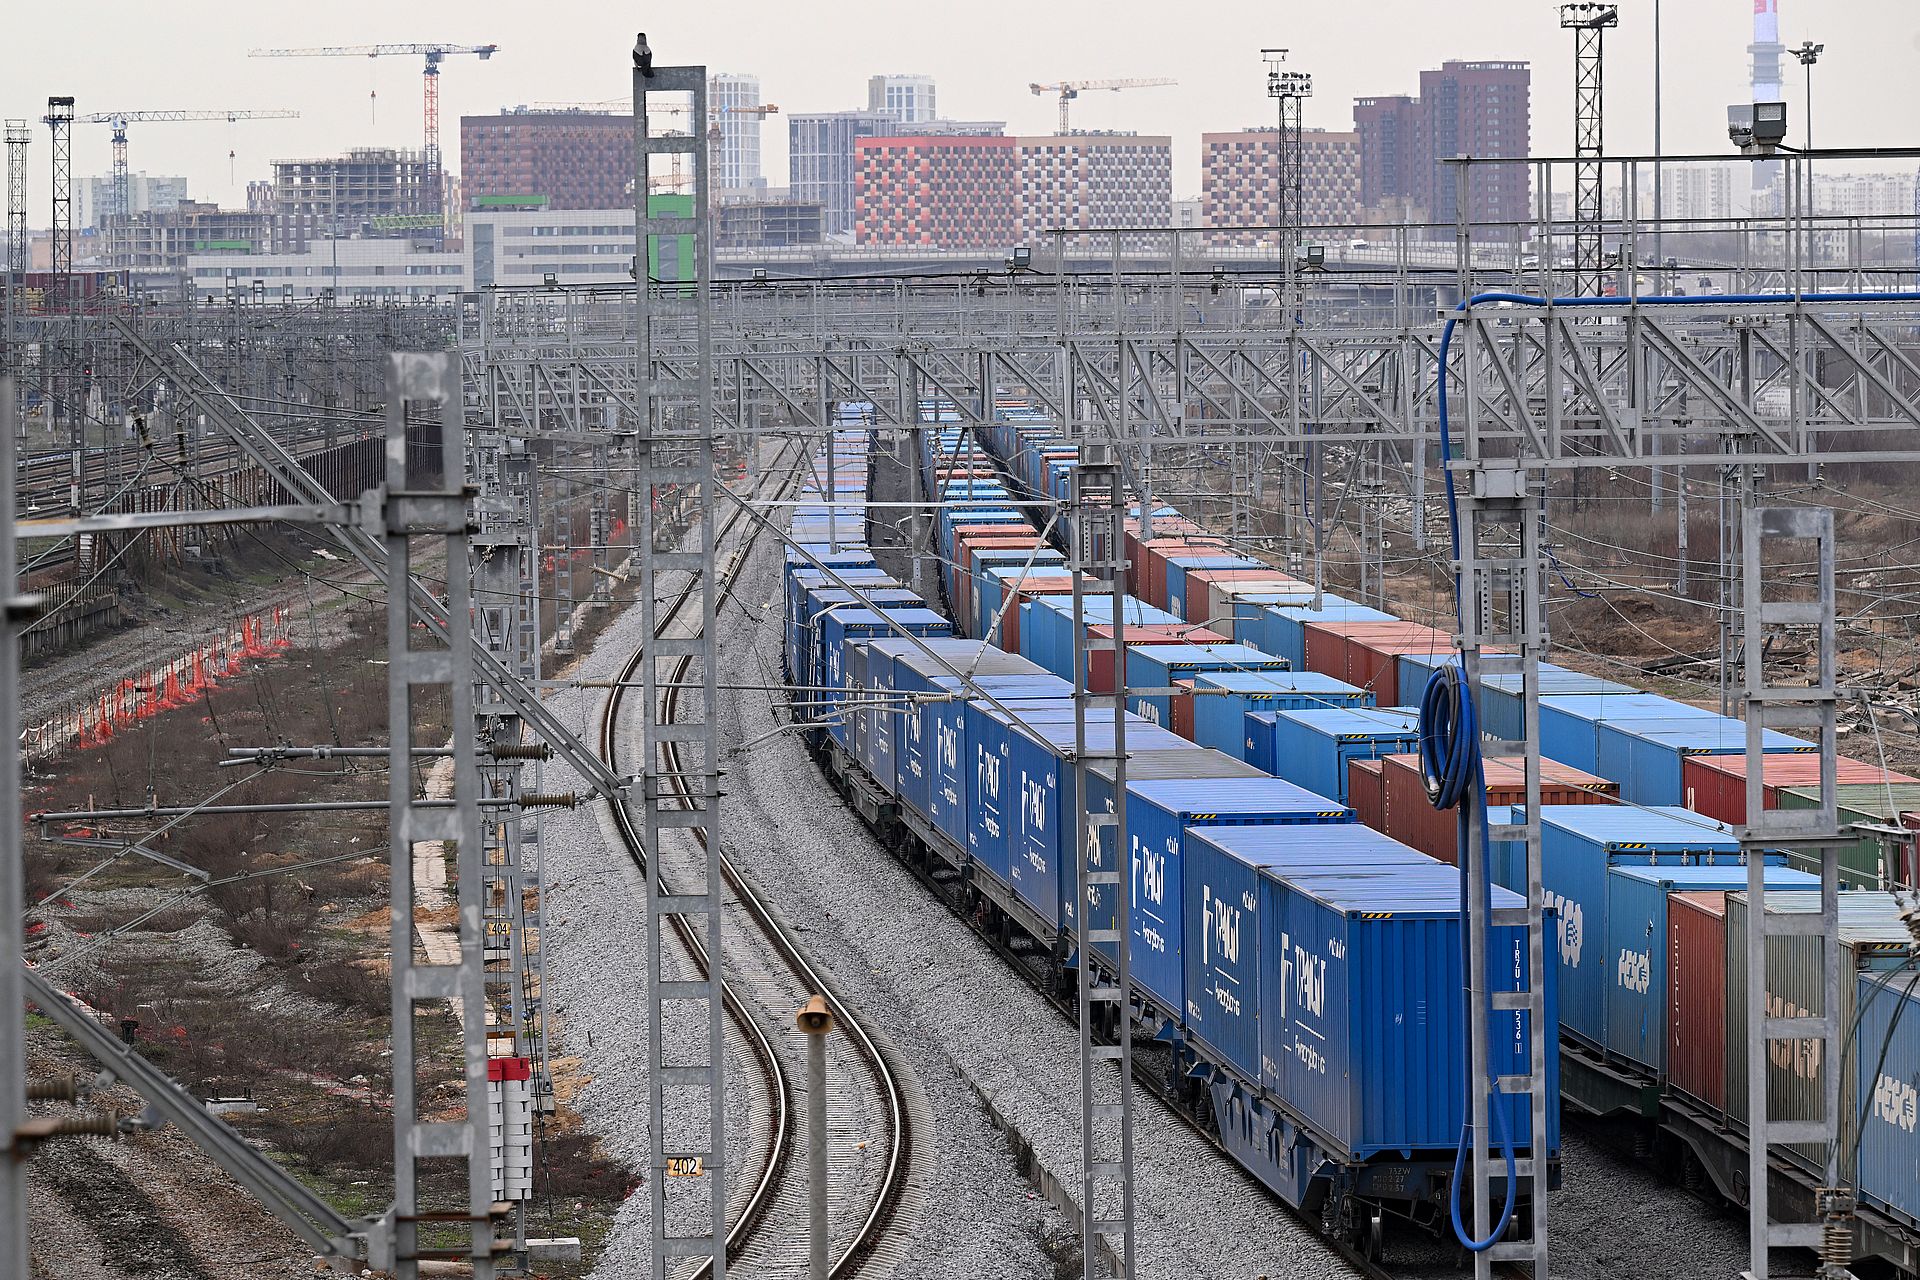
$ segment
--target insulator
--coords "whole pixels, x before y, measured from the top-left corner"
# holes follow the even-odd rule
[[[53,1136],[91,1136],[118,1137],[120,1130],[120,1117],[112,1111],[86,1111],[60,1117],[53,1128]]]
[[[1849,1190],[1842,1188],[1820,1188],[1816,1193],[1816,1205],[1823,1218],[1821,1257],[1826,1268],[1843,1271],[1852,1264],[1853,1224],[1857,1201]]]
[[[15,1129],[13,1150],[16,1155],[28,1153],[42,1143],[59,1136],[87,1136],[118,1137],[121,1131],[121,1118],[112,1111],[86,1111],[54,1116],[34,1116],[24,1121]]]
[[[27,1101],[59,1101],[72,1102],[78,1099],[79,1093],[77,1077],[67,1074],[30,1081],[26,1089]]]
[[[561,808],[571,810],[577,807],[577,797],[574,792],[564,793],[528,793],[518,796],[518,803],[522,809]]]
[[[488,750],[493,759],[512,760],[529,760],[544,761],[553,759],[553,749],[546,743],[494,743],[489,746]]]
[[[1851,1265],[1852,1257],[1853,1232],[1851,1218],[1833,1216],[1825,1219],[1821,1252],[1822,1261],[1830,1268],[1846,1269]]]

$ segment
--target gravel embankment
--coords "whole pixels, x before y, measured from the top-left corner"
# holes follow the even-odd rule
[[[573,1102],[611,1152],[638,1169],[647,1163],[644,938],[638,915],[640,885],[630,871],[602,805],[592,811],[556,812],[544,818],[547,977],[558,1028],[557,1051],[581,1059],[580,1070],[592,1078]],[[902,1276],[1051,1276],[1055,1264],[1042,1245],[1042,1235],[1061,1235],[1059,1220],[1015,1172],[1005,1142],[985,1119],[964,1079],[939,1053],[929,1054],[928,1032],[864,990],[845,992],[896,1040],[920,1077],[935,1115],[938,1155],[927,1184],[928,1215]],[[850,822],[802,756],[789,764],[800,784],[779,835],[757,830],[757,812],[736,804],[722,810],[725,835],[749,866],[758,860],[757,845],[790,837],[803,849],[826,837],[822,821]],[[622,1209],[596,1275],[625,1276],[645,1268],[647,1256],[647,1195],[638,1191]],[[638,610],[628,610],[615,620],[572,674],[588,678],[610,676],[640,637]],[[563,690],[552,699],[555,711],[591,742],[604,690]],[[730,1104],[735,1117],[745,1116],[752,1066],[736,1056],[730,1063]],[[754,1167],[758,1156],[744,1147],[745,1125],[734,1125],[728,1152],[738,1172]],[[773,561],[763,546],[746,600],[766,599]],[[729,681],[748,681],[745,650],[725,667]],[[575,785],[565,768],[549,767],[549,790]],[[769,634],[778,635],[778,616],[767,623]],[[744,782],[737,772],[731,780],[736,794]],[[835,977],[845,981],[845,966],[834,965]]]

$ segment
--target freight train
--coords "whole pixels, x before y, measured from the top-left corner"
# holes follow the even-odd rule
[[[1167,1089],[1254,1177],[1325,1230],[1362,1250],[1377,1251],[1397,1223],[1445,1231],[1471,1090],[1459,1047],[1465,1030],[1457,870],[1360,823],[1344,799],[1279,777],[1173,730],[1191,720],[1159,702],[1140,702],[1126,718],[1127,784],[1119,795],[1111,768],[1076,769],[1071,671],[1073,630],[1060,606],[1061,556],[1045,547],[989,467],[937,461],[952,439],[929,431],[923,464],[938,496],[945,572],[935,606],[887,575],[866,543],[867,432],[837,430],[796,511],[786,563],[783,661],[795,710],[835,782],[898,855],[962,887],[966,907],[1009,952],[1040,957],[1062,991],[1082,963],[1111,975],[1111,945],[1080,948],[1081,933],[1127,928],[1132,960],[1131,1017],[1168,1052]],[[1128,651],[1126,681],[1195,679],[1236,668],[1273,682],[1234,699],[1405,722],[1345,682],[1289,672],[1286,663],[1213,634],[1214,654],[1139,674],[1130,664],[1171,660],[1152,644]],[[1122,927],[1112,887],[1076,891],[1074,819],[1083,804],[1103,813],[1125,805],[1129,848],[1123,861],[1107,828],[1096,866],[1129,876],[1130,916]],[[1526,1071],[1530,1030],[1523,1013],[1488,1011],[1492,1075]],[[1211,637],[1167,612],[1135,600],[1126,606],[1129,635],[1159,626],[1185,645]],[[1525,932],[1509,928],[1496,937],[1495,989],[1527,980]],[[1499,1094],[1500,1128],[1524,1157],[1536,1149],[1525,1100]],[[1018,626],[1024,654],[958,632],[1002,634]],[[1539,1153],[1558,1172],[1558,1105]],[[1090,728],[1092,749],[1112,749],[1110,719]],[[1497,906],[1523,908],[1524,897],[1499,888]],[[1119,676],[1108,666],[1094,677],[1111,688]],[[843,406],[843,422],[860,422],[860,406]],[[1016,618],[1006,603],[1030,590]],[[1529,1213],[1520,1191],[1514,1230]]]
[[[1599,677],[1543,663],[1539,740],[1543,755],[1543,870],[1554,930],[1563,1098],[1680,1178],[1746,1204],[1746,874],[1733,828],[1746,820],[1744,723]],[[1416,702],[1436,671],[1457,660],[1452,636],[1314,588],[1242,555],[1173,508],[1157,508],[1145,533],[1136,507],[1128,523],[1125,686],[1141,725],[1214,753],[1218,779],[1232,760],[1350,809],[1358,824],[1327,816],[1268,839],[1331,852],[1360,825],[1390,837],[1392,844],[1355,846],[1346,867],[1392,867],[1407,851],[1456,862],[1456,824],[1430,804],[1415,755]],[[1852,1251],[1909,1275],[1920,1274],[1920,955],[1914,898],[1920,781],[1865,761],[1839,761],[1841,819],[1858,837],[1842,854],[1843,1025],[1849,1049],[1838,1064],[1821,1063],[1806,1045],[1777,1044],[1766,1066],[1775,1117],[1813,1118],[1828,1069],[1842,1071],[1841,1180],[1858,1192]],[[1111,637],[1100,600],[1073,617],[1064,512],[1043,532],[1025,515],[1039,499],[1065,500],[1077,454],[1045,415],[1009,397],[979,426],[963,427],[951,406],[924,405],[920,478],[934,500],[943,594],[959,631],[1026,660],[1069,687],[1076,626]],[[1183,1018],[1197,1014],[1137,975],[1134,1010],[1212,1085],[1215,1110],[1249,1099],[1260,1124],[1309,1137],[1345,1171],[1324,1185],[1275,1186],[1294,1203],[1332,1207],[1331,1222],[1380,1211],[1432,1222],[1433,1199],[1370,1199],[1360,1147],[1314,1123],[1285,1078],[1254,1072]],[[913,836],[916,852],[951,855],[1001,929],[1051,941],[1061,964],[1075,964],[1071,915],[1033,912],[1024,896],[997,897],[1004,882],[1034,866],[1068,876],[1041,841],[1027,863],[980,861],[965,824],[939,840]],[[1818,804],[1819,759],[1811,744],[1771,732],[1764,737],[1763,804],[1791,808]],[[1787,1014],[1819,1007],[1816,939],[1769,943],[1766,1007]],[[1823,1180],[1822,1152],[1791,1148],[1772,1163],[1771,1190],[1778,1213],[1813,1221]],[[1491,739],[1522,738],[1519,677],[1488,677],[1477,716]],[[1777,855],[1767,873],[1769,911],[1811,911],[1813,879]],[[1486,761],[1489,805],[1521,800],[1519,761]],[[963,718],[940,749],[959,752],[946,794],[966,798],[973,739]],[[866,784],[870,771],[829,732],[824,750],[829,766]],[[1523,884],[1520,849],[1492,847],[1494,878],[1509,888]],[[1086,681],[1096,691],[1120,688],[1111,651],[1092,651]],[[1186,819],[1180,852],[1192,863],[1216,853],[1214,836]],[[1163,738],[1128,736],[1146,788]],[[1134,927],[1135,955],[1197,935]],[[1272,1186],[1278,1181],[1262,1150],[1235,1152]],[[915,827],[915,799],[900,796],[901,825]],[[896,794],[880,781],[869,814]],[[1290,871],[1267,868],[1258,878],[1284,884]],[[981,840],[979,855],[999,856],[998,839]],[[900,703],[902,732],[913,732],[914,714]],[[1056,824],[1072,822],[1072,808],[1051,810]]]

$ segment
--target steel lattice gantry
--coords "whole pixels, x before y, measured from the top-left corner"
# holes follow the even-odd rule
[[[1618,25],[1617,5],[1584,2],[1561,5],[1561,26],[1575,32],[1575,119],[1574,266],[1577,294],[1597,297],[1602,291],[1603,247],[1603,180],[1601,159],[1604,154],[1604,33]]]
[[[722,922],[723,883],[717,726],[716,612],[719,601],[711,294],[712,252],[708,221],[707,75],[704,66],[657,67],[637,53],[634,74],[637,268],[652,261],[655,239],[691,238],[694,270],[690,288],[637,282],[633,373],[640,613],[649,656],[641,665],[640,768],[649,1013],[648,1100],[652,1275],[662,1280],[685,1260],[702,1260],[713,1280],[724,1280],[726,1271],[725,1065]],[[661,157],[691,157],[694,186],[690,217],[656,217],[648,202],[652,161]],[[686,919],[705,945],[708,959],[704,974],[669,976],[667,936],[674,916]],[[674,361],[659,359],[662,314],[684,298],[691,306],[693,348]],[[697,883],[665,888],[665,845],[690,838],[703,844]],[[690,127],[685,134],[657,137],[650,131],[648,110],[658,95],[691,100]],[[667,679],[699,690],[700,699],[680,698],[674,715],[662,701],[661,675],[688,666]],[[661,604],[683,592],[694,612],[668,635]],[[668,492],[692,517],[684,539],[661,515]],[[676,773],[686,794],[673,794]]]

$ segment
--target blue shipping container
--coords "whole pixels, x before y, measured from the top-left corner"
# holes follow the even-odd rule
[[[1875,1050],[1853,1054],[1857,1104],[1866,1110],[1859,1138],[1857,1183],[1862,1200],[1899,1218],[1907,1227],[1920,1230],[1920,989],[1912,972],[1866,973],[1857,978],[1857,1043]]]
[[[1467,1094],[1461,1041],[1466,1011],[1462,995],[1458,871],[1431,861],[1381,874],[1329,865],[1317,870],[1273,870],[1261,875],[1260,966],[1262,1082],[1299,1111],[1332,1149],[1354,1160],[1397,1152],[1442,1153],[1453,1150],[1462,1130]],[[1523,1012],[1491,1012],[1491,1069],[1502,1075],[1528,1072],[1530,1028]],[[1526,931],[1502,927],[1489,939],[1491,988],[1516,990],[1527,974]],[[1503,1128],[1523,1148],[1533,1141],[1526,1098],[1506,1096],[1495,1101],[1506,1108]],[[1548,1034],[1548,1149],[1558,1148],[1558,1037]],[[1549,1018],[1557,1008],[1552,968],[1542,975]],[[1495,908],[1525,909],[1519,896],[1495,889]]]
[[[1126,685],[1146,689],[1170,687],[1175,681],[1192,679],[1205,672],[1285,672],[1285,662],[1246,645],[1232,644],[1191,645],[1150,644],[1128,647],[1126,654]],[[1171,694],[1128,695],[1129,708],[1150,722],[1172,726]]]
[[[1541,807],[1542,882],[1548,906],[1557,911],[1561,1027],[1597,1048],[1605,1045],[1607,990],[1612,980],[1606,925],[1608,871],[1611,866],[1740,866],[1740,845],[1725,825],[1686,810],[1606,805],[1557,805]],[[1517,841],[1492,843],[1492,867],[1497,883],[1522,892],[1519,864],[1525,853]],[[1498,823],[1513,814],[1513,810],[1490,810],[1489,822]],[[1768,861],[1784,864],[1776,854]]]
[[[1699,890],[1739,891],[1747,886],[1748,867],[1738,865],[1703,866],[1611,866],[1607,873],[1604,961],[1609,968],[1604,1036],[1608,1052],[1665,1078],[1668,1046],[1668,1010],[1672,995],[1668,987],[1668,895],[1673,892]],[[1819,889],[1819,879],[1784,866],[1765,867],[1767,889]]]
[[[1183,1009],[1186,972],[1182,957],[1185,836],[1191,831],[1244,826],[1286,826],[1292,828],[1352,822],[1351,810],[1285,782],[1263,777],[1232,776],[1217,778],[1174,778],[1128,782],[1127,826],[1130,898],[1129,926],[1133,977],[1169,1012]],[[1087,917],[1089,929],[1112,929],[1118,897],[1110,888],[1090,887]],[[1110,834],[1102,837],[1097,866],[1111,867]],[[1112,950],[1101,943],[1095,949],[1111,961]]]
[[[1338,708],[1276,712],[1272,756],[1275,774],[1321,794],[1332,796],[1345,803],[1348,797],[1348,761],[1417,751],[1418,712],[1409,708]]]
[[[1194,677],[1194,696],[1194,741],[1242,759],[1251,760],[1245,718],[1249,711],[1299,710],[1334,707],[1373,707],[1373,694],[1333,677],[1315,672],[1290,670],[1275,672],[1209,672]],[[1267,765],[1260,765],[1266,772],[1273,772]]]
[[[1076,869],[1065,852],[1073,850],[1077,790],[1075,766],[1070,761],[1077,733],[1069,710],[1067,719],[1028,723],[1008,736],[1008,764],[1016,797],[1008,830],[1007,879],[1017,895],[1054,928],[1072,923]],[[1130,716],[1126,736],[1127,752],[1157,754],[1192,748],[1182,738]],[[1088,725],[1088,752],[1112,754],[1114,739],[1110,715]]]
[[[1633,692],[1622,694],[1579,694],[1542,697],[1540,704],[1540,749],[1543,756],[1579,769],[1606,776],[1599,771],[1597,726],[1601,722],[1687,718],[1718,718],[1716,714],[1649,693]]]
[[[1746,747],[1746,725],[1740,720],[1715,715],[1625,722],[1603,721],[1595,725],[1597,766],[1593,772],[1620,783],[1622,800],[1630,804],[1677,805],[1684,803],[1683,762],[1686,756],[1744,754]],[[1763,731],[1762,750],[1769,754],[1817,752],[1817,745],[1771,730]]]

